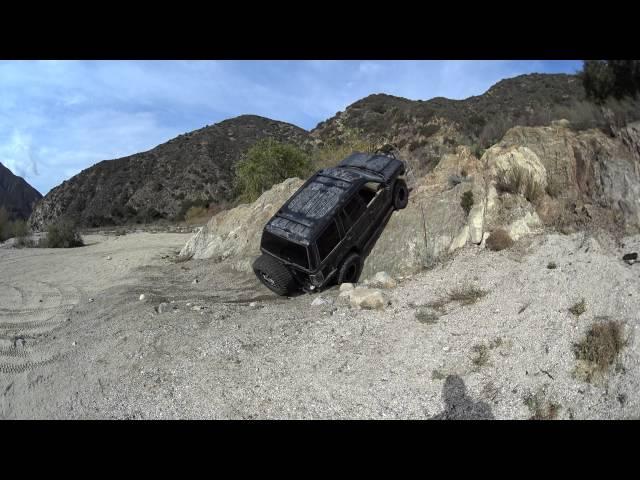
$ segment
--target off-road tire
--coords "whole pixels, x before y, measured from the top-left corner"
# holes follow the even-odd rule
[[[338,285],[345,283],[356,283],[358,280],[362,271],[363,264],[362,263],[362,259],[360,255],[356,253],[352,253],[345,259],[340,267],[337,278]]]
[[[398,210],[406,208],[408,201],[409,193],[408,188],[406,182],[402,179],[398,179],[395,183],[393,191],[393,204],[395,209]]]
[[[282,296],[290,294],[299,289],[299,286],[293,276],[286,267],[271,256],[263,254],[254,261],[253,265],[253,269],[256,276],[265,286],[275,293]]]

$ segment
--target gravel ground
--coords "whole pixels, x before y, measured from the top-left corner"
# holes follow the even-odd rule
[[[625,238],[625,247],[586,234],[537,236],[519,241],[510,251],[494,252],[469,246],[433,269],[401,280],[396,288],[384,291],[390,303],[383,311],[357,310],[337,298],[337,289],[289,298],[275,297],[250,275],[240,274],[208,260],[173,263],[174,256],[190,235],[135,233],[120,237],[97,235],[87,237],[89,247],[66,250],[0,248],[0,418],[174,418],[253,419],[423,418],[526,419],[535,415],[563,419],[640,418],[640,375],[637,333],[640,320],[640,264],[628,265],[620,259],[625,252],[640,251],[640,236]],[[601,316],[624,322],[625,346],[607,373],[588,382],[573,374],[578,364],[571,348]],[[467,291],[472,287],[487,293],[472,304],[446,300],[457,288]],[[587,309],[578,317],[568,309],[583,298]],[[321,306],[310,305],[318,297],[326,300]]]

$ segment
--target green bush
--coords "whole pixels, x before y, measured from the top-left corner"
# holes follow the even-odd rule
[[[466,215],[469,215],[469,213],[474,203],[473,191],[469,190],[462,195],[461,202],[460,204],[464,211],[465,211]]]
[[[0,207],[0,242],[3,242],[9,238],[10,238],[10,225],[8,217],[8,213],[4,207]]]
[[[640,91],[640,60],[610,60],[606,61],[598,60],[589,60],[584,62],[583,69],[580,74],[587,97],[596,101],[601,102],[611,96],[620,99],[624,97],[637,95]]]
[[[29,246],[27,241],[29,234],[29,230],[27,225],[24,220],[17,220],[12,224],[13,230],[13,235],[16,239],[16,246],[21,247]]]
[[[292,177],[306,177],[311,171],[311,161],[308,155],[294,145],[284,144],[269,138],[260,141],[250,148],[243,159],[238,162],[235,171],[235,186],[237,194],[243,201],[250,202],[254,201],[265,191],[274,185]]]
[[[73,223],[68,220],[62,220],[48,225],[46,236],[41,239],[39,246],[47,248],[69,248],[83,246],[84,243],[80,234]]]

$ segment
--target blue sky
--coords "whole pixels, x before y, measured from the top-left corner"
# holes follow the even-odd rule
[[[147,150],[180,134],[242,114],[255,114],[292,123],[308,130],[355,101],[372,93],[386,93],[413,99],[427,99],[438,96],[459,99],[481,94],[500,79],[527,73],[573,73],[581,68],[582,61],[323,61],[0,61],[0,162],[45,194],[55,186],[98,161],[120,157]]]

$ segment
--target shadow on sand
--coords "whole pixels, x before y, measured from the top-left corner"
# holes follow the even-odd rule
[[[466,394],[466,387],[461,377],[457,375],[450,375],[446,377],[443,387],[443,398],[445,405],[445,410],[441,413],[431,418],[433,420],[491,420],[495,418],[488,404],[482,401],[476,402]]]

